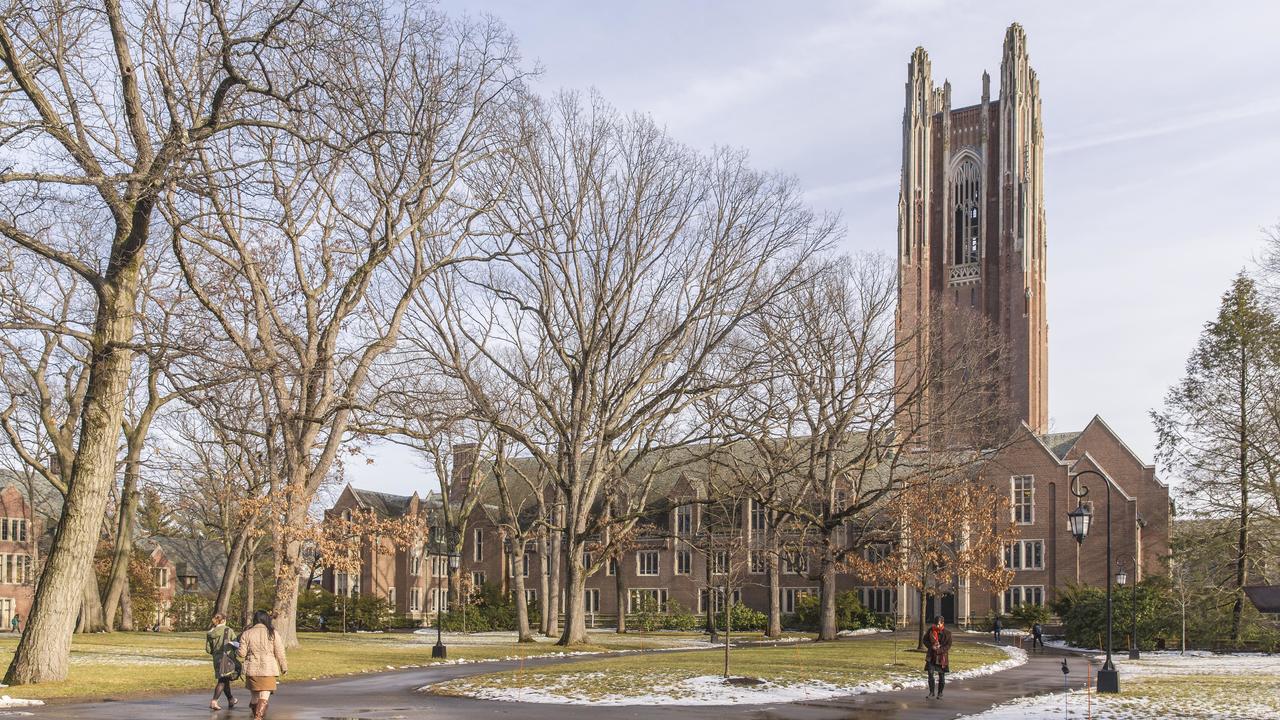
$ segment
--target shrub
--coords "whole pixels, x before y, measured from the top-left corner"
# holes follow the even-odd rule
[[[1030,630],[1036,623],[1043,625],[1049,622],[1051,615],[1049,608],[1043,605],[1037,605],[1029,603],[1025,603],[1014,608],[1010,614],[1014,625]]]
[[[677,601],[669,601],[663,629],[675,631],[689,631],[702,628],[706,622],[703,617],[695,615],[688,609],[684,607]]]
[[[767,626],[767,615],[740,603],[736,603],[730,606],[728,610],[731,622],[730,631],[763,631]],[[721,628],[725,628],[725,611],[723,610],[717,614],[716,623]]]
[[[467,600],[465,609],[457,606],[444,614],[441,620],[441,626],[444,630],[453,631],[481,632],[494,631],[511,631],[516,629],[516,608],[511,594],[503,594],[498,587],[487,582],[478,588],[474,589]],[[536,627],[540,621],[540,610],[537,602],[531,602],[526,606],[531,627]]]
[[[213,609],[213,599],[204,596],[190,593],[181,593],[175,596],[167,611],[174,630],[184,632],[206,630],[210,627]]]
[[[1054,611],[1062,618],[1067,642],[1082,647],[1100,647],[1105,640],[1106,624],[1106,592],[1101,588],[1071,586],[1059,593],[1059,597],[1053,604]],[[1168,587],[1168,579],[1155,576],[1143,580],[1137,587],[1136,614],[1139,646],[1144,649],[1154,648],[1157,638],[1178,637],[1179,614]],[[1135,606],[1133,587],[1113,587],[1112,611],[1113,615],[1113,648],[1126,648]]]
[[[837,630],[855,630],[867,627],[883,627],[885,621],[863,607],[855,590],[837,594],[835,612]],[[814,631],[819,630],[821,619],[821,601],[819,595],[806,595],[796,600],[796,612],[790,618],[789,625],[802,629]]]

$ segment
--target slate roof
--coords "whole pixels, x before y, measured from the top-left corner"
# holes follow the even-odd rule
[[[224,545],[219,541],[200,538],[179,538],[155,536],[140,539],[138,545],[149,551],[158,546],[164,554],[175,567],[175,576],[193,575],[197,577],[195,592],[202,594],[215,595],[221,582],[226,560]]]
[[[1258,611],[1265,614],[1280,614],[1280,585],[1273,585],[1265,586],[1244,586],[1244,591]]]
[[[1067,454],[1084,432],[1062,432],[1047,434],[1040,437],[1044,444],[1061,460],[1066,459]]]
[[[353,487],[351,489],[356,498],[362,505],[371,509],[380,516],[390,518],[402,517],[408,512],[412,496],[405,496],[366,490],[360,490]]]

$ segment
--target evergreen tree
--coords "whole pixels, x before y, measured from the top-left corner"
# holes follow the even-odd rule
[[[1215,517],[1230,517],[1234,543],[1231,640],[1239,641],[1245,599],[1242,588],[1248,583],[1251,547],[1250,532],[1255,500],[1250,494],[1250,487],[1262,482],[1274,437],[1265,429],[1265,399],[1277,365],[1277,318],[1262,300],[1254,280],[1241,271],[1223,297],[1217,317],[1207,324],[1187,362],[1185,377],[1167,393],[1163,410],[1153,413],[1158,439],[1157,456],[1163,466],[1184,478],[1182,494],[1194,513]]]

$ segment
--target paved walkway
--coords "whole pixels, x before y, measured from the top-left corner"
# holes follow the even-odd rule
[[[952,718],[978,712],[1018,697],[1062,690],[1066,686],[1060,668],[1063,657],[1068,657],[1072,687],[1084,686],[1086,659],[1051,649],[1033,654],[1027,664],[992,675],[948,683],[944,702],[925,699],[926,690],[917,688],[818,701],[764,705],[712,706],[605,706],[530,704],[442,697],[416,692],[416,688],[446,680],[518,668],[519,661],[465,664],[363,675],[348,678],[282,683],[280,692],[272,697],[269,713],[270,720],[473,720],[514,717],[523,720],[592,720],[642,718],[697,720],[717,718],[741,718],[745,720],[830,720],[847,718],[912,719]],[[247,695],[242,686],[236,688],[242,703],[233,711],[207,711],[209,693],[175,695],[127,701],[53,705],[22,710],[36,717],[115,720],[248,719]],[[564,657],[524,661],[527,668],[566,662]],[[974,637],[957,635],[957,644],[975,642]],[[655,654],[652,661],[661,663],[661,654]],[[589,663],[591,657],[571,660]]]

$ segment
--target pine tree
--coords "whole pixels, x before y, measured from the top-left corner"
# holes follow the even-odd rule
[[[1185,377],[1168,392],[1163,411],[1153,413],[1158,439],[1157,455],[1162,465],[1184,478],[1182,494],[1193,512],[1209,517],[1234,517],[1234,566],[1231,640],[1240,640],[1244,595],[1251,561],[1250,534],[1255,501],[1250,495],[1251,486],[1261,481],[1270,452],[1262,449],[1275,441],[1263,422],[1267,387],[1277,366],[1279,332],[1275,315],[1263,303],[1254,280],[1241,271],[1223,297],[1217,317],[1207,324],[1187,362]]]

